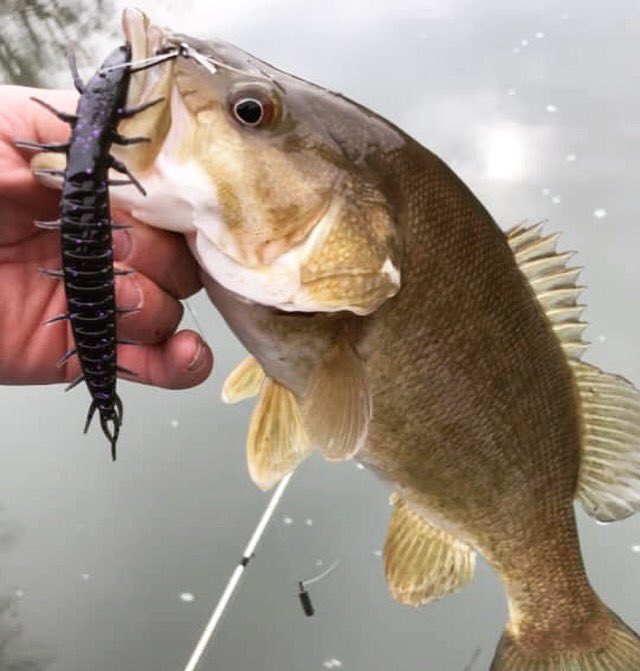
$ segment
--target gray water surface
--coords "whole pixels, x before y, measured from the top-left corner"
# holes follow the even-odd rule
[[[640,4],[631,1],[595,2],[505,1],[260,0],[156,2],[137,0],[157,22],[196,36],[225,38],[279,67],[343,92],[398,124],[450,163],[505,228],[525,219],[549,219],[548,230],[563,230],[562,248],[578,250],[577,263],[584,266],[590,347],[585,359],[640,383],[639,327],[640,97],[637,84],[640,36]],[[170,392],[122,383],[126,412],[118,463],[111,465],[103,437],[96,426],[87,437],[80,435],[88,398],[82,389],[65,396],[60,388],[0,388],[3,425],[0,505],[0,671],[181,671],[268,498],[253,487],[245,469],[244,440],[251,403],[227,408],[219,402],[220,384],[244,353],[203,295],[191,302],[217,357],[213,377],[196,390]],[[202,671],[293,671],[331,668],[349,671],[462,671],[480,647],[473,669],[486,669],[507,618],[501,585],[481,561],[473,582],[461,593],[418,611],[395,604],[387,593],[380,555],[389,514],[387,489],[355,464],[327,464],[314,457],[297,472],[274,521],[201,667]],[[602,597],[631,625],[640,629],[640,517],[604,527],[578,514],[589,575]],[[318,616],[306,620],[296,598],[296,580],[314,575],[337,558],[341,563],[331,576],[311,589]],[[119,6],[102,12],[103,34],[85,31],[87,43],[99,45],[83,63],[95,67],[115,41],[107,34],[119,28]],[[66,68],[59,63],[52,74],[70,86]]]

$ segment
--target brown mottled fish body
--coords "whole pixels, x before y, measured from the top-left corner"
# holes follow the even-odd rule
[[[594,616],[599,603],[584,576],[573,511],[580,459],[580,430],[575,387],[566,357],[548,321],[516,263],[504,235],[489,214],[447,166],[421,147],[410,147],[397,168],[405,184],[404,246],[412,252],[403,257],[403,290],[376,314],[365,342],[368,352],[367,366],[374,406],[368,443],[360,458],[398,486],[403,498],[432,524],[447,531],[477,550],[497,569],[509,593],[513,616],[532,622],[538,636],[549,636],[544,645],[562,645],[563,629],[579,627]],[[528,590],[532,584],[541,586],[537,594]]]
[[[357,459],[393,486],[393,509],[384,553],[386,578],[392,595],[402,603],[420,606],[461,588],[472,576],[477,551],[495,568],[507,591],[510,616],[491,671],[640,671],[640,639],[600,601],[585,577],[572,504],[577,497],[590,515],[607,522],[621,519],[640,509],[640,396],[628,381],[578,361],[583,348],[576,270],[566,266],[569,255],[555,252],[556,236],[542,234],[539,227],[517,227],[505,235],[470,191],[444,163],[391,124],[348,99],[280,71],[224,42],[204,42],[157,30],[138,12],[127,12],[124,23],[137,59],[148,57],[159,47],[184,49],[179,59],[145,73],[127,104],[139,104],[162,92],[167,102],[152,109],[155,117],[130,119],[129,134],[138,135],[137,122],[152,130],[150,146],[126,149],[149,196],[118,192],[119,204],[143,221],[184,233],[198,261],[209,296],[251,354],[226,380],[222,399],[232,402],[259,395],[247,438],[248,470],[258,486],[268,490],[316,448],[329,460]]]

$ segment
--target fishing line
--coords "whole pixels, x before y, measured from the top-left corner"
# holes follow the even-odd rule
[[[300,581],[303,585],[307,586],[318,582],[326,577],[335,570],[335,568],[339,565],[339,561],[335,560],[331,565],[331,566],[321,573],[317,575],[312,578],[306,580]]]
[[[281,499],[294,473],[288,473],[278,485],[263,513],[248,543],[238,564],[232,574],[186,666],[183,671],[195,671],[199,662],[215,632],[220,621],[234,593],[247,566],[253,557],[257,546]]]
[[[158,55],[135,61],[131,61],[121,64],[115,65],[105,68],[101,68],[98,72],[106,73],[127,67],[130,68],[131,73],[133,73],[149,68],[166,61],[174,59],[183,52],[180,48],[166,54]]]
[[[298,581],[298,596],[304,612],[307,617],[311,617],[316,613],[312,603],[310,595],[307,589],[308,586],[317,582],[328,576],[338,565],[339,562],[336,559],[330,567],[318,575],[312,578],[305,580]]]
[[[205,335],[204,330],[201,325],[196,315],[195,310],[191,306],[188,299],[184,299],[183,301],[195,326],[204,342],[207,343],[209,342],[207,337]]]
[[[474,652],[469,662],[462,671],[471,671],[471,670],[477,661],[480,656],[482,650],[481,647],[477,647]]]
[[[217,60],[211,56],[202,54],[192,47],[185,43],[181,43],[179,47],[183,56],[192,58],[201,65],[211,72],[213,66],[213,72],[215,72],[215,68],[218,67],[246,76],[246,72],[240,69]]]

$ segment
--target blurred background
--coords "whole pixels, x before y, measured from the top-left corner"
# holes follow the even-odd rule
[[[389,118],[450,163],[505,228],[524,220],[549,219],[547,230],[563,230],[562,249],[578,249],[592,346],[584,359],[640,383],[639,325],[640,105],[637,82],[640,6],[635,0],[588,3],[577,0],[486,0],[325,0],[321,3],[296,0],[136,0],[155,22],[195,36],[225,38],[283,69],[342,92]],[[213,377],[196,390],[170,392],[121,383],[127,418],[114,465],[97,425],[87,437],[80,434],[88,400],[83,390],[65,396],[59,387],[0,388],[3,430],[0,476],[0,671],[181,671],[268,498],[251,484],[245,468],[244,441],[251,403],[227,408],[218,400],[223,379],[244,353],[203,294],[190,301],[217,359]],[[507,616],[501,585],[481,561],[473,582],[461,593],[418,611],[395,604],[387,593],[380,554],[389,514],[387,489],[355,464],[327,464],[314,457],[298,471],[218,633],[199,668],[206,670],[295,671],[302,669],[465,671],[487,669]],[[119,41],[121,0],[0,0],[0,82],[70,87],[64,51],[73,46],[86,73],[92,72]],[[602,527],[578,512],[588,572],[601,596],[632,626],[640,629],[640,517]],[[305,619],[296,596],[296,581],[317,574],[336,560],[341,563],[331,575],[311,589],[317,616]],[[184,326],[195,327],[188,312]]]

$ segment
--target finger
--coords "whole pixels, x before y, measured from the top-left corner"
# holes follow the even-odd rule
[[[201,285],[196,261],[190,252],[182,235],[152,227],[133,219],[123,213],[119,212],[114,215],[114,221],[131,225],[132,229],[125,231],[119,231],[114,235],[115,245],[115,258],[148,277],[170,294],[179,298],[186,298],[200,289]]]
[[[59,194],[37,183],[30,170],[30,160],[34,152],[17,148],[14,143],[19,140],[41,143],[65,141],[70,133],[71,128],[32,100],[29,96],[36,96],[65,111],[73,111],[78,97],[72,91],[46,90],[16,86],[6,86],[2,88],[3,109],[0,118],[0,141],[2,148],[0,166],[0,192],[3,196],[4,210],[2,214],[3,218],[2,242],[12,242],[12,236],[20,238],[32,227],[32,219],[50,219],[56,216]]]
[[[177,328],[183,315],[183,308],[181,303],[147,277],[141,273],[134,273],[127,276],[120,276],[116,278],[116,301],[119,308],[136,311],[118,315],[117,328],[118,338],[128,339],[145,344],[157,344],[169,338]]]
[[[213,352],[194,331],[185,330],[178,333],[162,344],[137,347],[127,346],[120,346],[118,350],[118,364],[137,373],[135,378],[122,373],[123,378],[145,384],[171,389],[183,389],[195,386],[203,382],[209,375],[213,366]]]

